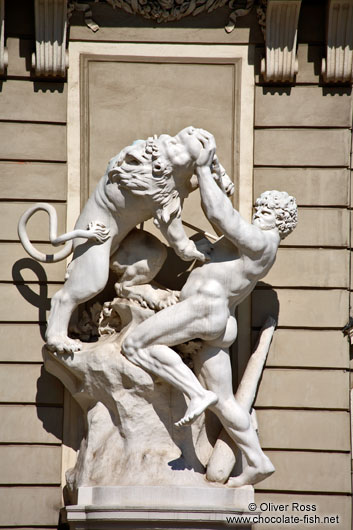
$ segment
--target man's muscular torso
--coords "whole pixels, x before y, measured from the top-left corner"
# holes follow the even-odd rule
[[[255,256],[250,256],[244,253],[241,253],[235,245],[224,237],[212,245],[209,253],[210,261],[193,269],[188,279],[181,292],[180,300],[196,295],[217,296],[221,295],[228,299],[229,308],[234,308],[245,299],[253,289],[258,280],[265,276],[273,264],[275,260],[277,248],[277,244],[271,241],[271,237],[268,233],[269,241],[264,251]]]

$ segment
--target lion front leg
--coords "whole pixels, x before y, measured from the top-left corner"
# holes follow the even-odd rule
[[[170,218],[168,222],[166,222],[162,219],[158,219],[159,227],[162,233],[176,253],[182,260],[187,261],[199,260],[203,263],[209,260],[208,254],[200,251],[192,240],[188,238],[184,230],[180,216],[175,216]]]
[[[161,269],[167,256],[167,251],[165,245],[154,236],[146,231],[134,228],[122,242],[119,248],[111,257],[110,268],[118,275],[118,281],[115,285],[117,295],[137,302],[143,307],[148,307],[154,310],[159,310],[174,304],[179,300],[179,292],[159,288],[150,284]]]

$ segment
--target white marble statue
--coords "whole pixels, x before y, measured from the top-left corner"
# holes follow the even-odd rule
[[[297,207],[294,199],[285,192],[272,191],[263,193],[257,201],[252,224],[247,223],[233,207],[212,177],[211,168],[215,153],[215,144],[213,136],[205,131],[199,130],[196,135],[203,147],[195,163],[203,210],[210,221],[225,236],[209,248],[209,261],[201,266],[193,269],[180,294],[180,302],[157,313],[138,325],[127,337],[122,345],[122,351],[130,361],[170,383],[190,399],[185,416],[175,424],[180,427],[191,423],[209,407],[218,417],[230,436],[245,455],[247,466],[239,477],[230,479],[229,485],[236,486],[255,483],[265,478],[274,471],[274,467],[261,449],[255,430],[252,426],[248,411],[239,406],[233,395],[229,347],[235,341],[237,334],[237,325],[234,315],[235,309],[253,290],[258,280],[265,276],[274,263],[280,241],[294,229],[297,221]],[[170,347],[195,339],[202,339],[202,347],[194,357],[195,375]]]
[[[27,210],[20,220],[18,230],[22,244],[31,257],[43,262],[54,262],[66,258],[73,251],[73,258],[68,268],[64,287],[56,293],[52,300],[46,337],[48,347],[54,351],[72,353],[81,349],[81,342],[68,337],[68,324],[73,311],[80,304],[92,298],[104,288],[108,279],[110,260],[114,261],[114,255],[122,241],[136,225],[153,217],[162,232],[179,257],[187,261],[197,259],[203,262],[206,258],[196,247],[193,241],[187,238],[182,225],[180,214],[183,201],[196,186],[192,179],[194,172],[194,164],[202,146],[196,137],[198,130],[193,127],[186,127],[174,137],[165,134],[145,141],[139,140],[124,149],[109,162],[107,170],[89,199],[76,223],[74,231],[57,237],[57,224],[55,208],[47,204],[40,203]],[[50,218],[50,240],[55,246],[66,242],[64,249],[53,255],[45,255],[34,248],[27,237],[26,222],[39,209],[48,211]],[[214,163],[215,171],[214,176],[220,186],[227,188],[232,193],[232,186],[229,179],[219,164]]]
[[[258,280],[265,276],[274,263],[280,241],[294,229],[297,221],[297,207],[294,199],[285,192],[266,191],[257,200],[252,223],[246,222],[234,208],[228,198],[235,188],[216,157],[214,136],[206,131],[188,127],[174,137],[166,135],[137,142],[124,149],[109,163],[107,171],[83,210],[74,231],[57,238],[55,210],[44,204],[36,205],[24,214],[18,227],[21,241],[31,256],[42,261],[56,261],[57,257],[42,255],[31,245],[26,232],[26,222],[37,209],[47,209],[51,222],[51,241],[55,244],[66,242],[64,249],[57,254],[62,259],[74,248],[73,260],[69,266],[65,286],[53,297],[44,352],[45,368],[60,379],[83,410],[86,428],[75,467],[67,472],[67,485],[73,494],[82,486],[179,484],[215,487],[214,482],[227,482],[225,487],[238,487],[257,483],[273,473],[274,467],[262,450],[249,414],[275,325],[268,325],[262,335],[260,347],[249,363],[242,387],[234,398],[229,350],[237,336],[236,307],[252,292]],[[116,298],[105,303],[102,310],[94,309],[97,342],[83,343],[66,336],[70,316],[77,305],[88,300],[105,287],[110,267],[117,276]],[[153,280],[166,259],[166,248],[155,236],[134,227],[152,216],[179,258],[196,261],[180,293],[154,285]],[[204,237],[197,245],[187,238],[182,226],[181,211],[184,198],[199,186],[202,209],[220,237],[214,244]],[[232,451],[235,445],[242,451],[247,464],[238,476],[231,476],[234,460]],[[230,438],[221,435],[216,443],[222,424]],[[86,313],[85,332],[92,326]]]

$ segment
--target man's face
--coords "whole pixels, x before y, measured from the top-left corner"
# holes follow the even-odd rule
[[[276,227],[276,217],[274,209],[270,208],[266,205],[257,206],[255,212],[253,216],[253,224],[263,230],[270,230]]]
[[[172,137],[168,135],[161,135],[158,139],[161,145],[161,150],[163,153],[169,160],[174,167],[182,167],[187,168],[193,165],[202,150],[202,145],[197,136],[198,129],[190,126],[179,132],[176,136]]]

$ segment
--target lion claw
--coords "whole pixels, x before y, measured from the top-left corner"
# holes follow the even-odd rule
[[[108,240],[110,236],[109,235],[110,230],[102,223],[98,221],[93,221],[88,224],[88,230],[92,233],[92,237],[96,242],[101,244]]]

